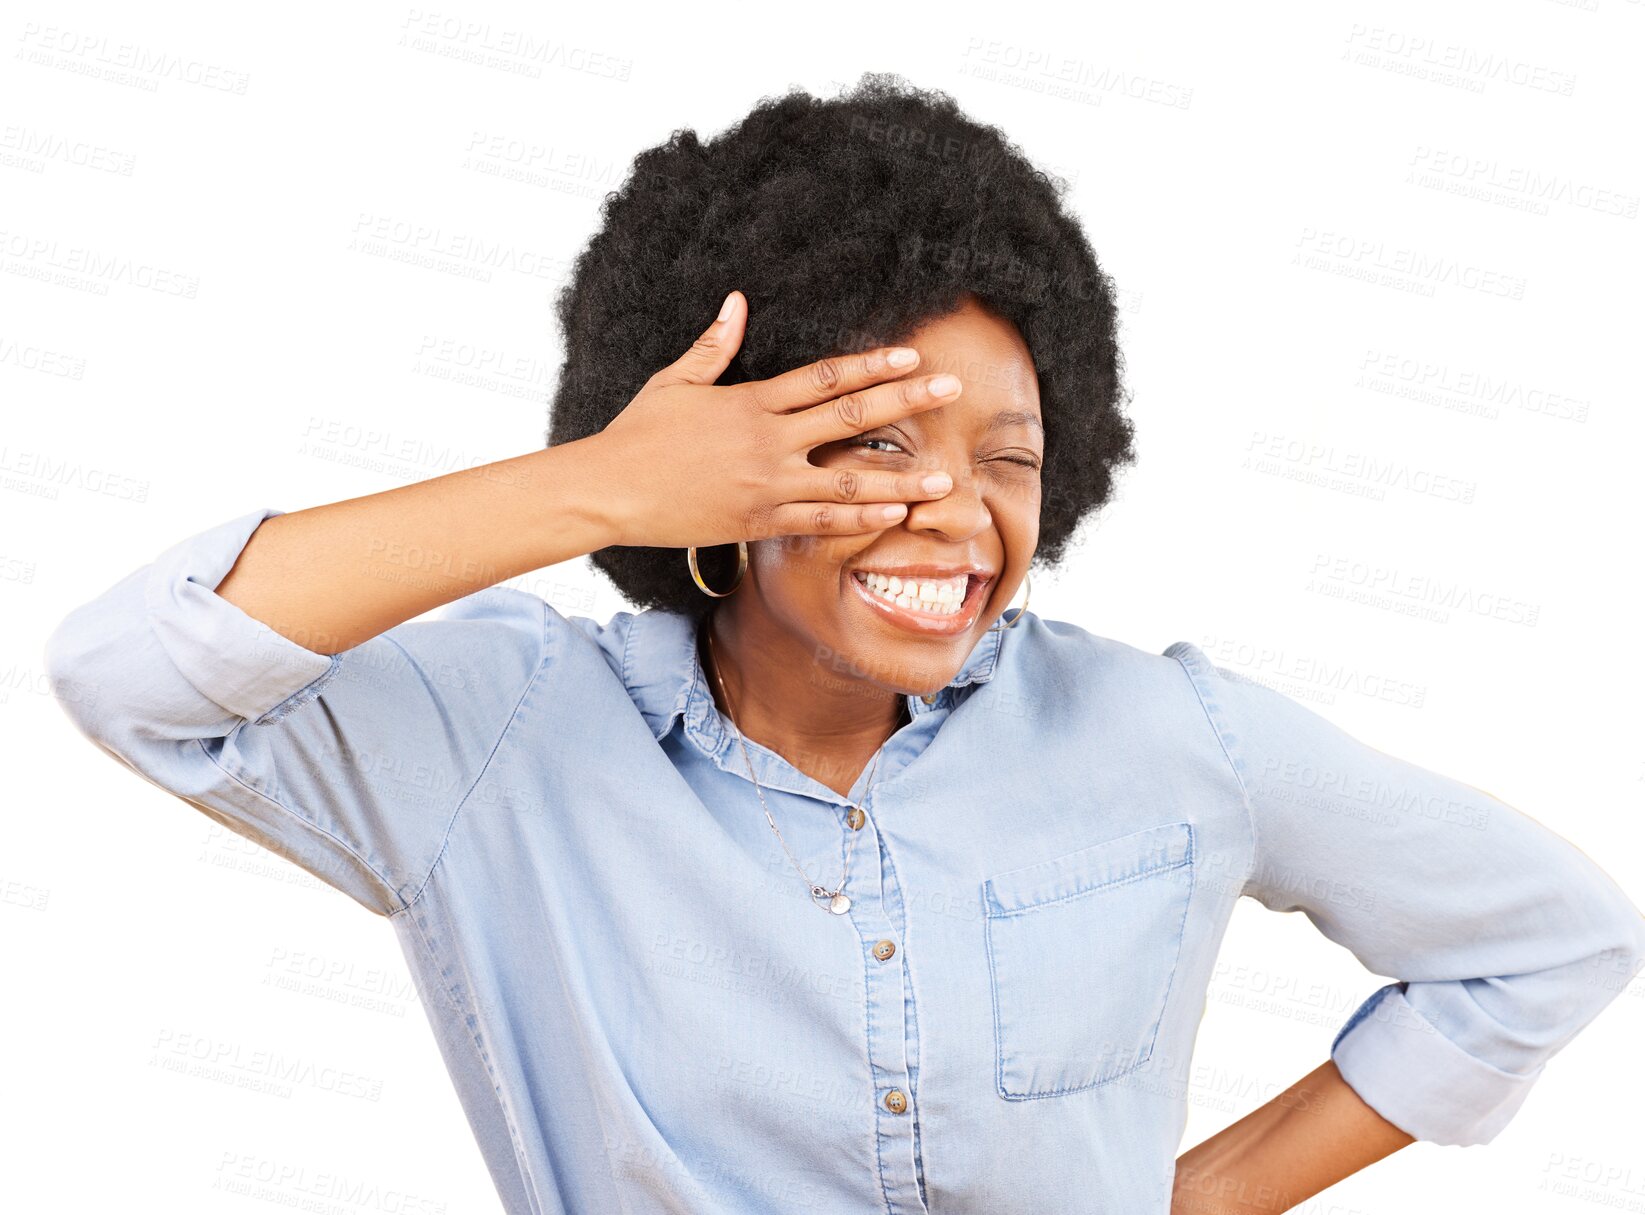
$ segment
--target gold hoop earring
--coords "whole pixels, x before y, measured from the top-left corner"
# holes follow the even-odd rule
[[[988,631],[1004,631],[1014,626],[1026,611],[1031,593],[1031,573],[1025,572],[1025,585],[1026,591],[1023,603],[1015,615],[1011,618],[1010,622],[1002,627],[998,621],[991,625]],[[1004,612],[1000,618],[1004,619]]]
[[[708,587],[703,580],[698,565],[695,546],[687,547],[688,566],[693,579],[702,592],[712,597],[726,597],[734,593],[740,585],[746,571],[748,554],[746,542],[739,540],[737,544],[738,554],[738,564],[736,577],[729,590],[722,592],[717,592]]]

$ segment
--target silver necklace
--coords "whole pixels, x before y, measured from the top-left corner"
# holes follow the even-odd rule
[[[843,915],[851,908],[851,900],[844,892],[849,870],[849,862],[855,839],[866,814],[859,805],[851,805],[848,818],[853,827],[849,830],[845,861],[839,883],[834,889],[829,889],[813,881],[788,846],[770,813],[754,769],[744,736],[734,720],[734,709],[721,677],[717,657],[713,654],[712,625],[706,631],[708,646],[713,663],[715,679],[727,704],[727,716],[742,747],[751,780],[755,787],[768,823],[791,862],[804,881],[815,904],[836,915]],[[871,794],[882,746],[875,755],[864,800]]]

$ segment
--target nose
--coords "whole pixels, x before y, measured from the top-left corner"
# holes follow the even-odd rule
[[[903,527],[918,534],[925,534],[947,541],[963,541],[986,529],[992,522],[992,516],[974,470],[939,461],[926,472],[948,472],[953,482],[953,488],[940,498],[922,500],[908,504],[908,512],[903,521]]]

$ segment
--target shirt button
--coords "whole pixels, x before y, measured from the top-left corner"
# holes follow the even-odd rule
[[[887,1093],[884,1099],[884,1105],[891,1112],[895,1114],[903,1114],[907,1108],[907,1097],[899,1090],[894,1089]]]
[[[882,939],[875,944],[872,951],[874,956],[882,962],[888,960],[894,955],[896,948],[893,942],[887,939]]]
[[[849,827],[853,830],[857,830],[861,828],[865,821],[865,814],[862,809],[853,806],[849,811],[846,817],[846,821]]]
[[[920,698],[924,704],[929,705],[934,704],[938,697],[938,694],[932,694],[928,695],[925,695]]]

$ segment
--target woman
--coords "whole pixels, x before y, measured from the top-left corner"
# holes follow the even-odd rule
[[[259,508],[185,540],[63,620],[47,649],[63,707],[98,745],[223,824],[282,853],[393,923],[504,1206],[511,1212],[1280,1211],[1409,1142],[1486,1143],[1504,1127],[1549,1058],[1610,1001],[1645,956],[1645,920],[1602,871],[1569,843],[1490,795],[1365,746],[1280,694],[1223,670],[1184,641],[1155,655],[1028,611],[1030,562],[1053,566],[1130,458],[1111,287],[1051,182],[996,130],[965,119],[948,98],[875,76],[832,101],[791,92],[705,145],[688,130],[640,156],[560,301],[567,347],[547,449],[394,490],[291,513]],[[1378,974],[1394,976],[1343,1024],[1319,1070],[1178,1161],[1189,1056],[1224,927],[1239,895],[1306,916]],[[496,582],[586,554],[639,609],[598,623]]]

